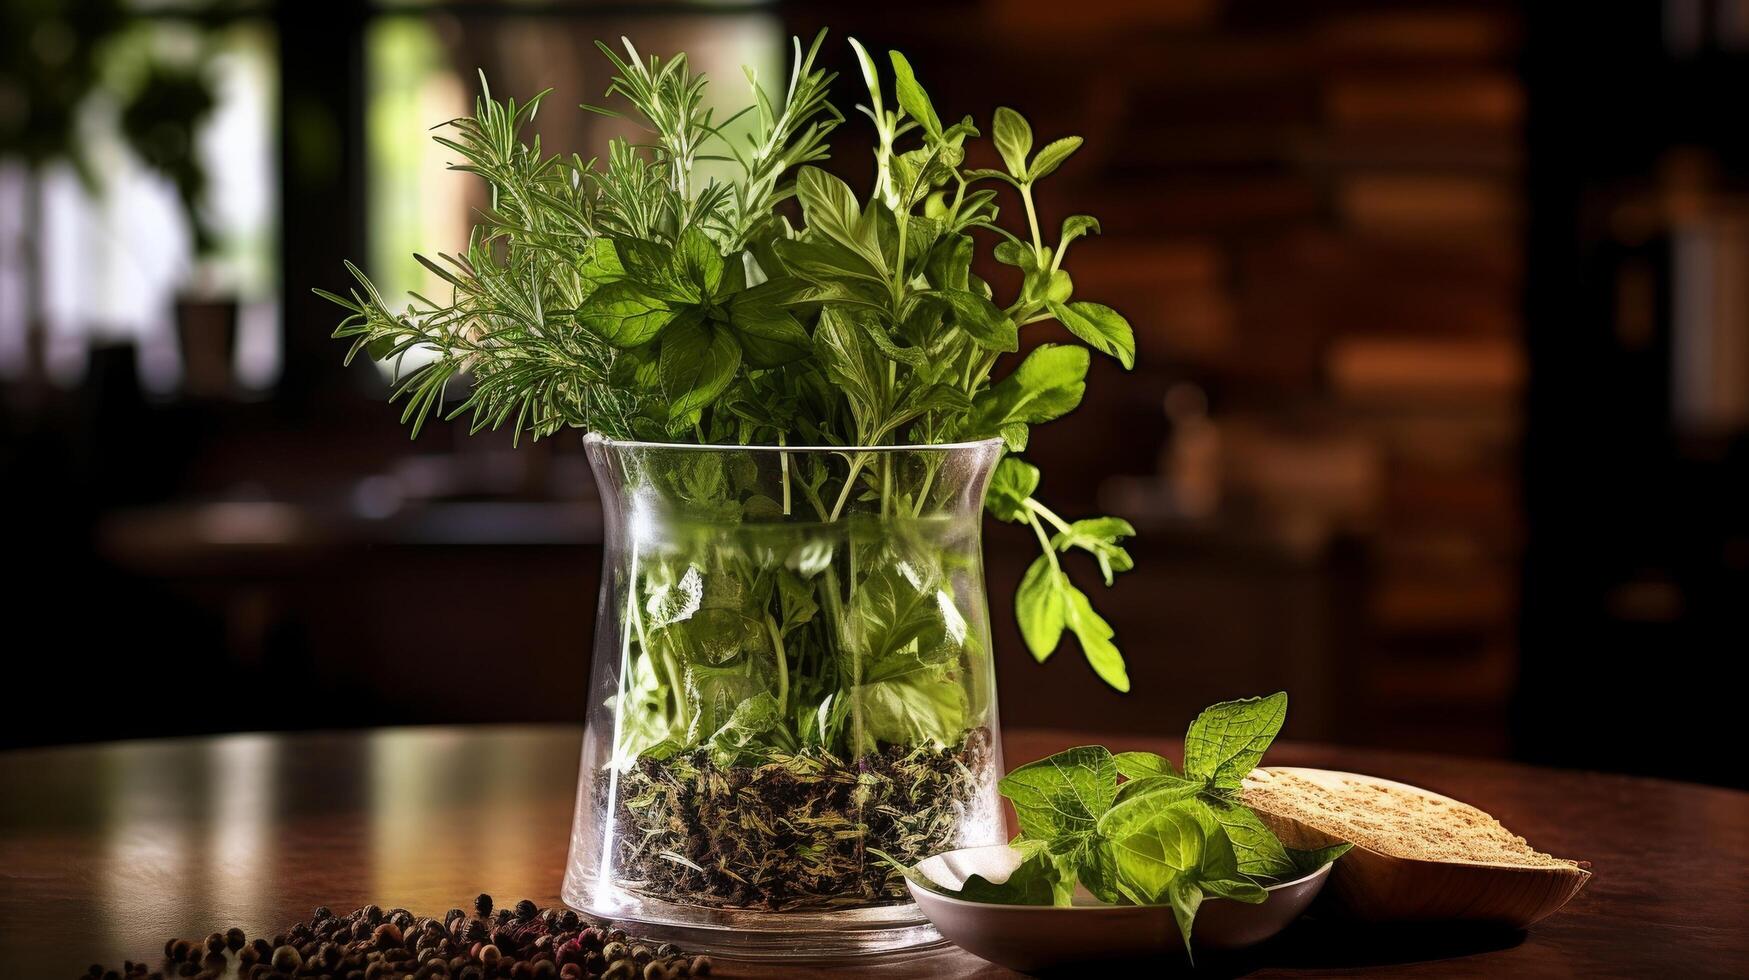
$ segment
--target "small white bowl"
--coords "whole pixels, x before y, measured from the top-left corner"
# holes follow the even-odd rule
[[[1170,906],[1108,905],[1079,890],[1073,905],[1067,907],[981,903],[953,897],[907,881],[911,895],[944,938],[979,957],[1024,973],[1086,962],[1092,949],[1105,959],[1137,959],[1183,952],[1183,943]],[[1267,887],[1267,901],[1256,905],[1220,898],[1209,898],[1201,904],[1192,931],[1192,951],[1240,949],[1271,938],[1304,913],[1327,881],[1331,865],[1327,864],[1307,876]],[[1003,844],[944,852],[919,862],[918,871],[944,887],[957,888],[973,873],[1004,880],[1020,859],[1013,847]]]

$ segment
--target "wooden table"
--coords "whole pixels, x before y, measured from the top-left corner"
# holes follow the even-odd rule
[[[504,903],[525,897],[556,905],[573,799],[580,731],[570,728],[431,728],[280,736],[248,735],[0,753],[0,977],[74,977],[90,963],[156,958],[168,936],[199,936],[237,924],[250,932],[277,931],[322,903],[344,912],[369,901],[435,915],[486,890]],[[1749,794],[1677,783],[1450,758],[1285,744],[1271,750],[1272,763],[1350,769],[1408,781],[1475,803],[1553,854],[1591,860],[1596,877],[1567,910],[1524,933],[1467,933],[1444,929],[1368,933],[1307,920],[1242,959],[1203,963],[1219,973],[1426,976],[1696,976],[1749,974]],[[836,977],[1014,976],[954,948],[831,970]],[[1016,731],[1005,740],[1010,766],[1098,736]],[[817,976],[819,966],[770,968],[728,964],[724,976]],[[1176,745],[1129,740],[1112,746],[1176,753]]]

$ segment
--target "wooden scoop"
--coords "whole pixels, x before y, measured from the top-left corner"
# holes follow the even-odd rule
[[[1551,915],[1579,892],[1591,875],[1581,864],[1538,852],[1488,814],[1472,806],[1414,786],[1355,773],[1299,768],[1255,769],[1244,782],[1244,800],[1289,848],[1313,849],[1349,840],[1356,846],[1336,864],[1325,894],[1348,916],[1367,922],[1484,921],[1520,929]]]

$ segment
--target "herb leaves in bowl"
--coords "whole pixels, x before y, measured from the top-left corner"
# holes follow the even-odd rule
[[[1283,692],[1266,697],[1224,702],[1204,710],[1188,728],[1182,772],[1165,757],[1149,752],[1112,752],[1101,746],[1078,746],[1015,769],[1000,782],[1000,791],[1013,804],[1020,832],[1012,843],[1017,861],[1000,882],[979,874],[968,874],[955,890],[918,869],[893,863],[920,887],[964,900],[1011,905],[1071,905],[1078,884],[1098,900],[1111,905],[1169,905],[1188,949],[1197,910],[1207,896],[1261,904],[1269,885],[1302,877],[1339,858],[1351,846],[1345,843],[1308,852],[1285,847],[1240,799],[1241,780],[1258,764],[1284,722],[1288,696]]]

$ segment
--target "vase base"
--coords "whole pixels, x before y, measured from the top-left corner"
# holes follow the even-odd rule
[[[675,943],[687,949],[746,960],[827,960],[871,956],[944,944],[941,935],[913,903],[816,912],[772,912],[701,907],[662,901],[611,888],[579,887],[567,879],[561,895],[566,904],[580,912],[605,919],[636,934]]]

